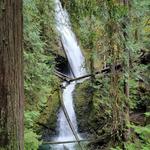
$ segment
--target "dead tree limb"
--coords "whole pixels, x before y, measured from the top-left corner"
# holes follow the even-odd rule
[[[72,80],[72,78],[56,70],[54,71],[55,73],[55,75],[62,79],[66,81],[71,80]]]
[[[83,76],[76,78],[73,79],[67,76],[66,75],[59,72],[58,74],[58,71],[56,75],[62,79],[63,80],[68,82],[68,83],[79,80],[90,77],[94,74],[87,74]],[[107,73],[111,72],[111,67],[105,67],[107,68],[103,69],[100,71],[95,72],[94,75],[98,75],[103,73]],[[115,68],[117,70],[121,70],[121,65],[119,64],[120,65],[116,65]]]
[[[73,141],[58,141],[54,142],[56,141],[52,142],[54,141],[46,142],[41,143],[43,144],[66,144],[73,143],[77,143],[77,141],[75,140],[71,140]],[[92,140],[79,140],[79,142],[90,142]]]
[[[62,96],[62,91],[60,88],[60,95],[59,93],[60,97],[60,98],[62,109],[64,113],[68,123],[70,127],[75,138],[77,142],[80,147],[81,150],[84,150],[80,142],[80,140],[77,134],[71,121],[67,111],[64,104]]]

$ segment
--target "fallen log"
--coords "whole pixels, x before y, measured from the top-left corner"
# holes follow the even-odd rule
[[[107,67],[105,68],[100,71],[98,71],[92,74],[87,74],[83,76],[75,78],[71,78],[68,76],[60,72],[56,71],[55,72],[56,75],[64,81],[68,82],[68,83],[79,80],[90,77],[94,75],[94,76],[97,75],[104,73],[108,73],[111,72],[111,67]],[[117,70],[121,70],[121,65],[119,64],[115,66],[116,71]]]
[[[72,78],[56,70],[54,71],[56,75],[64,80],[66,80],[67,81],[72,79]]]
[[[97,75],[103,73],[107,73],[111,72],[111,67],[105,67],[107,68],[100,70],[102,71],[98,71],[92,74],[88,74],[80,77],[68,80],[69,83],[75,81],[79,80],[90,77],[94,75]],[[117,70],[121,69],[121,65],[119,64],[115,66],[116,70]]]
[[[51,144],[49,145],[54,144],[66,144],[73,143],[77,143],[77,141],[75,140],[71,140],[73,141],[58,141],[54,142],[56,141],[44,142],[41,144]],[[82,142],[88,142],[92,140],[79,140],[80,144]]]

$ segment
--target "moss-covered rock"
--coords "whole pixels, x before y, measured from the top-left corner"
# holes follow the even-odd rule
[[[91,115],[92,108],[91,110],[92,105],[91,98],[92,100],[91,96],[92,98],[91,92],[92,88],[90,87],[89,82],[86,81],[86,82],[78,84],[76,87],[76,90],[74,92],[74,99],[76,100],[74,100],[77,117],[77,120],[80,133],[81,132],[89,132],[89,125],[88,123],[90,113]]]
[[[51,135],[52,136],[55,132],[57,120],[57,116],[58,110],[60,106],[59,92],[57,89],[49,98],[46,105],[45,106],[42,111],[37,124],[38,124],[40,128],[40,132],[42,132],[42,134],[44,137],[48,135],[47,134]]]
[[[111,105],[110,100],[108,97],[107,83],[103,82],[99,77],[93,86],[92,84],[91,86],[90,80],[87,80],[82,83],[77,84],[76,89],[74,93],[76,114],[77,114],[77,119],[79,130],[79,132],[86,132],[90,134],[90,135],[94,135],[99,136],[104,133],[107,132],[105,129],[106,126],[110,126],[111,121]]]

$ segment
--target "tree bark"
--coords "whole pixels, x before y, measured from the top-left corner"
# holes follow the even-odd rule
[[[22,45],[22,1],[20,0],[0,0],[0,149],[7,150],[23,150],[23,114],[23,72]]]
[[[129,107],[129,96],[130,92],[129,85],[129,76],[130,62],[131,58],[130,57],[130,51],[127,47],[126,43],[128,39],[128,33],[125,31],[123,31],[124,38],[125,40],[124,47],[124,51],[125,51],[127,56],[127,60],[125,60],[126,62],[125,61],[125,66],[124,66],[126,77],[124,78],[126,78],[124,82],[124,93],[126,97],[125,98],[125,105],[124,116],[124,120],[125,128],[123,136],[124,136],[124,140],[127,141],[129,140],[130,132],[130,128],[128,126],[129,122],[130,124]],[[126,16],[124,16],[124,22],[122,26],[123,26],[123,29],[126,29],[129,23],[129,18],[126,14]],[[129,1],[127,0],[123,0],[122,2],[125,8],[126,6],[129,10]]]

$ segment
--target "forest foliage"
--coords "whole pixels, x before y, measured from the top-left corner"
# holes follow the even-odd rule
[[[54,102],[51,99],[52,93],[53,95],[54,90],[57,86],[59,81],[55,76],[53,72],[55,64],[54,57],[48,50],[54,49],[57,45],[57,38],[55,30],[54,21],[54,4],[52,0],[45,1],[35,0],[24,0],[24,12],[23,10],[24,16],[24,77],[25,99],[25,150],[37,150],[41,143],[39,140],[41,136],[38,130],[37,122],[44,121],[48,120],[51,114],[42,115],[48,106],[49,109],[49,101],[54,105],[55,109],[59,106],[53,104]],[[54,113],[52,109],[53,114]]]
[[[120,149],[124,148],[128,150],[132,150],[140,149],[147,150],[150,146],[150,117],[149,113],[150,109],[150,103],[149,99],[150,95],[149,79],[149,59],[150,55],[149,53],[150,21],[149,17],[150,11],[150,4],[149,0],[134,0],[130,1],[128,6],[124,6],[116,0],[61,0],[64,8],[66,8],[69,13],[73,29],[77,36],[80,45],[86,58],[87,71],[93,73],[93,78],[78,85],[74,95],[79,130],[87,132],[93,137],[98,139],[96,143],[91,143],[92,148],[101,148]],[[50,50],[56,50],[60,48],[58,42],[59,38],[55,30],[54,4],[54,0],[41,1],[39,0],[24,0],[24,59],[25,99],[26,103],[25,110],[25,150],[37,149],[41,141],[39,141],[41,134],[37,131],[38,125],[36,124],[40,119],[42,114],[44,114],[43,110],[47,108],[47,105],[51,113],[46,115],[45,120],[51,120],[51,124],[57,120],[53,115],[53,112],[57,113],[58,105],[58,100],[56,92],[54,98],[52,98],[54,91],[58,88],[59,82],[53,73],[56,62],[54,56],[50,54]],[[111,67],[116,64],[122,64],[122,72],[115,71],[111,73],[98,76],[94,76],[94,72],[100,70],[104,67],[109,66]],[[143,118],[142,122],[124,117],[127,106],[130,110],[129,112],[130,118],[135,117],[136,114],[142,114]],[[131,134],[126,142],[123,138],[123,134],[129,127],[131,130]],[[124,85],[127,81],[129,85],[129,97],[127,100],[124,90]],[[116,134],[110,140],[110,133],[115,132],[111,129],[116,129]],[[117,118],[113,118],[117,114],[121,116]],[[50,106],[56,107],[54,111]],[[52,99],[56,99],[51,103]],[[100,143],[102,139],[104,143]],[[86,115],[87,110],[89,113]]]
[[[94,79],[95,81],[91,83],[85,83],[78,85],[75,96],[76,98],[76,109],[79,126],[84,132],[84,129],[89,131],[98,138],[97,146],[100,147],[99,142],[101,142],[102,135],[106,136],[104,140],[106,140],[102,145],[106,145],[110,147],[119,144],[120,148],[123,147],[126,149],[148,149],[150,144],[148,139],[150,135],[149,133],[150,129],[149,122],[148,124],[149,117],[143,114],[145,112],[149,112],[149,107],[150,103],[149,98],[149,89],[150,91],[149,82],[149,47],[150,49],[149,40],[150,33],[149,28],[150,23],[149,16],[150,3],[146,0],[142,1],[136,0],[129,1],[129,5],[127,6],[122,5],[119,1],[107,0],[109,1],[96,1],[98,0],[89,1],[85,0],[81,1],[71,1],[63,0],[63,5],[69,12],[73,28],[77,35],[84,52],[88,66],[93,71],[99,70],[103,67],[110,66],[118,63],[123,65],[123,73],[116,72],[109,75],[103,75]],[[146,121],[138,122],[127,119],[127,128],[134,130],[127,142],[123,142],[122,136],[126,127],[124,126],[121,132],[115,137],[107,141],[107,137],[113,128],[112,126],[113,118],[117,113],[122,114],[126,111],[126,104],[130,110],[129,114],[132,119],[132,114],[141,113]],[[130,91],[129,98],[126,102],[126,96],[124,92],[124,82],[128,82]],[[86,112],[87,110],[91,113],[84,117],[81,112]],[[119,133],[122,118],[118,118],[120,123],[117,129]],[[88,92],[93,93],[93,98],[87,95]],[[117,102],[115,108],[114,106],[114,102]],[[85,91],[82,93],[79,91]],[[103,113],[100,111],[103,110]]]

